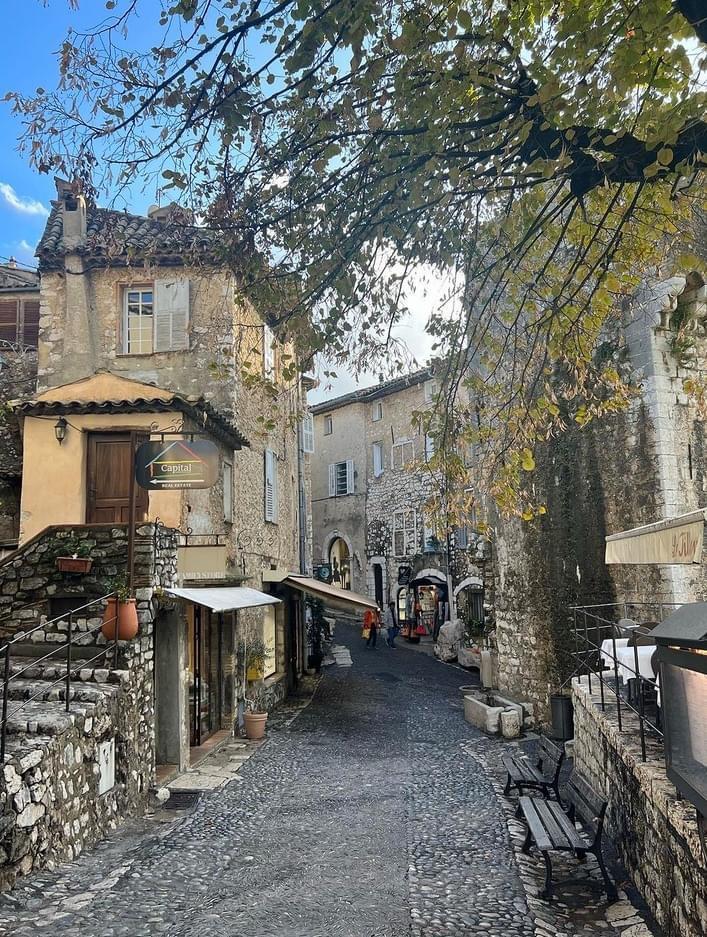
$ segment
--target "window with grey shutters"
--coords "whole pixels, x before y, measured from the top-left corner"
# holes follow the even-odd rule
[[[383,473],[384,469],[383,460],[383,443],[377,442],[372,444],[373,468],[373,473],[374,477],[380,477]]]
[[[263,325],[263,368],[264,376],[272,380],[275,378],[275,337],[273,331],[268,325]]]
[[[127,288],[123,291],[122,350],[123,354],[149,354],[157,352],[189,350],[189,322],[190,312],[189,279],[175,277],[156,281],[150,286]]]
[[[264,506],[265,520],[276,524],[278,520],[278,495],[277,472],[277,457],[275,452],[267,448],[264,453],[264,473],[265,481]]]
[[[353,459],[342,462],[329,464],[329,496],[334,497],[343,496],[354,493],[354,486],[355,480]]]

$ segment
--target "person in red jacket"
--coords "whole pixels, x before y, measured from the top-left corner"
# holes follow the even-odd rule
[[[379,612],[375,611],[371,609],[367,609],[364,615],[363,627],[369,631],[368,638],[366,642],[366,646],[376,648],[377,634],[379,626]]]

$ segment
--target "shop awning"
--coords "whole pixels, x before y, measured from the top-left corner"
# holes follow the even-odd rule
[[[169,594],[209,608],[215,612],[224,612],[242,609],[278,604],[281,600],[273,596],[248,587],[210,587],[206,588],[173,588],[164,590]]]
[[[442,586],[447,587],[447,581],[443,573],[430,571],[424,572],[419,573],[410,581],[409,586],[429,585]]]
[[[607,536],[606,541],[605,560],[606,564],[700,564],[702,560],[705,510],[698,510],[669,519]]]
[[[377,609],[378,605],[375,600],[354,592],[304,576],[289,575],[281,583],[302,592],[310,594],[322,599],[327,605],[357,609]]]

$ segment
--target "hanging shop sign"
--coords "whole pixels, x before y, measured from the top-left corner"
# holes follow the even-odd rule
[[[331,583],[333,578],[333,573],[331,564],[326,563],[314,567],[313,572],[313,578],[322,582]]]
[[[398,567],[398,585],[406,586],[410,583],[412,572],[412,567],[408,565],[404,565]]]
[[[188,440],[181,439],[146,442],[139,446],[135,459],[135,475],[138,485],[148,490],[203,489],[212,487],[217,482],[219,471],[219,454],[217,446],[211,440],[201,439]]]

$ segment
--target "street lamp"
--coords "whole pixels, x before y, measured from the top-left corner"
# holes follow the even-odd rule
[[[60,417],[56,423],[54,427],[55,436],[59,444],[61,445],[66,435],[68,423],[64,417]]]

